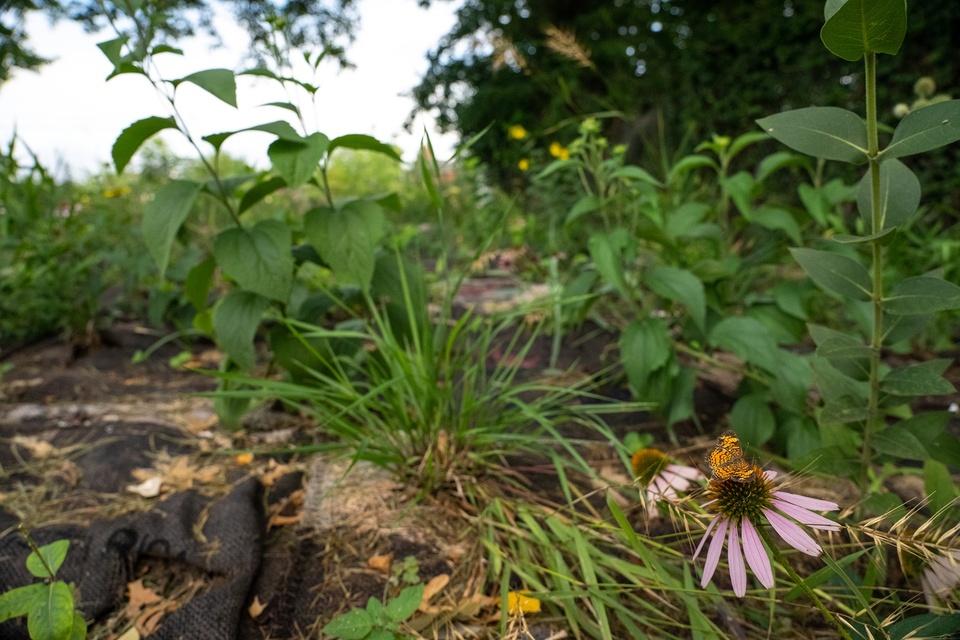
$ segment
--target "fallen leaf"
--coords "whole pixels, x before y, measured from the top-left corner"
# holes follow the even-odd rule
[[[260,602],[258,596],[255,596],[252,603],[249,606],[247,610],[251,618],[256,619],[260,616],[265,609],[267,605]]]
[[[450,578],[449,574],[441,574],[433,578],[425,585],[421,605],[422,606],[428,603],[434,596],[445,588],[449,584]]]
[[[141,636],[139,632],[136,627],[132,627],[120,636],[115,639],[117,640],[141,640]]]
[[[289,516],[277,515],[270,518],[268,522],[268,529],[293,524],[297,524],[301,522],[303,518],[302,512]]]
[[[265,486],[270,487],[274,485],[278,479],[289,473],[291,468],[289,465],[277,463],[276,461],[271,459],[268,463],[266,472],[260,477],[261,483]]]
[[[162,601],[163,597],[143,585],[142,579],[138,579],[127,584],[128,601],[126,607],[126,613],[128,617],[134,617],[145,607]]]
[[[135,621],[136,628],[142,636],[148,636],[154,632],[159,626],[163,618],[166,614],[177,610],[180,606],[175,602],[168,601],[147,607]]]
[[[509,592],[507,595],[507,609],[509,615],[517,615],[521,613],[538,613],[541,609],[541,603],[539,599],[526,596],[531,591],[522,591],[520,592]]]
[[[50,455],[56,451],[56,447],[45,441],[39,440],[34,437],[20,436],[16,436],[13,440],[14,443],[25,448],[35,457],[40,458],[44,458]]]
[[[389,574],[393,559],[393,553],[389,553],[384,555],[378,555],[370,557],[367,562],[368,567],[382,573]]]
[[[162,479],[158,476],[153,476],[136,485],[127,485],[124,489],[128,492],[133,493],[145,498],[154,498],[159,495],[162,483]]]
[[[254,458],[254,454],[250,452],[237,454],[236,459],[237,464],[242,465],[248,465],[252,462]]]
[[[425,586],[421,601],[418,610],[429,615],[435,615],[445,611],[453,610],[455,608],[449,605],[439,606],[431,605],[430,600],[438,593],[446,587],[450,580],[449,574],[441,574],[431,579]]]
[[[186,427],[189,432],[196,435],[213,428],[218,422],[218,418],[215,413],[204,411],[196,411],[187,416],[186,421]]]

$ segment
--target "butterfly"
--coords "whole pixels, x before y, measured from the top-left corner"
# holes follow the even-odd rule
[[[714,449],[706,456],[706,460],[712,471],[714,479],[722,481],[729,480],[742,483],[750,481],[756,474],[756,467],[748,462],[745,458],[737,435],[732,431],[728,430],[721,434]]]

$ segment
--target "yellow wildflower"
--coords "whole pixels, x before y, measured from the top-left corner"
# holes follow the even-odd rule
[[[528,596],[529,591],[511,592],[507,593],[507,609],[509,615],[517,615],[521,613],[538,613],[541,609],[541,603],[539,599]]]
[[[528,158],[523,158],[518,162],[517,166],[519,170],[524,172],[529,170],[530,162]]]
[[[123,196],[131,192],[130,187],[126,186],[123,186],[115,188],[107,189],[103,192],[104,197],[109,198],[114,198]]]
[[[549,151],[550,155],[561,160],[567,160],[570,156],[570,152],[568,148],[563,146],[562,144],[556,141],[552,141],[549,147]]]
[[[521,125],[516,124],[512,125],[508,128],[508,137],[515,140],[521,140],[527,137],[528,133],[526,129]]]

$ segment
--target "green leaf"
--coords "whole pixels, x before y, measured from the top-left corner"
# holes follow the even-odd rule
[[[842,397],[825,401],[819,415],[819,422],[822,424],[838,424],[859,423],[864,421],[869,417],[869,413],[864,403],[849,396]]]
[[[774,434],[776,426],[776,420],[767,400],[766,394],[760,393],[753,393],[741,397],[734,405],[730,414],[730,425],[738,434],[742,438],[752,444],[761,445],[769,441]]]
[[[336,148],[346,148],[356,150],[363,150],[370,151],[385,155],[397,161],[401,161],[401,157],[395,147],[380,141],[376,138],[372,136],[364,134],[346,134],[348,135],[339,136],[330,141],[329,146],[328,153],[332,154]]]
[[[423,583],[403,589],[397,597],[389,601],[386,606],[386,611],[387,615],[393,622],[398,623],[405,621],[411,617],[417,610],[423,597],[424,587]]]
[[[588,249],[595,268],[605,283],[611,286],[622,296],[626,299],[631,298],[623,273],[623,257],[629,241],[625,233],[618,233],[619,229],[608,234],[598,233],[591,235],[588,241]]]
[[[920,276],[905,279],[894,285],[889,294],[883,299],[883,307],[886,312],[895,315],[903,315],[926,314],[935,312],[960,308],[960,287],[943,279],[926,276]]]
[[[810,388],[813,384],[811,368],[807,357],[781,349],[778,356],[780,364],[776,370],[771,372],[775,375],[769,386],[771,397],[782,407],[801,414],[806,413]]]
[[[802,240],[799,226],[790,212],[779,207],[764,205],[755,211],[750,217],[749,221],[767,229],[781,231],[789,237],[795,244],[801,244]]]
[[[27,621],[28,632],[32,640],[62,640],[72,635],[74,616],[74,600],[69,586],[65,582],[57,581],[45,586],[46,594],[37,603],[37,607],[31,611]]]
[[[254,338],[264,313],[269,307],[270,303],[266,298],[248,291],[233,290],[218,301],[213,312],[213,325],[218,344],[237,365],[244,369],[250,369],[255,362]]]
[[[135,153],[145,141],[160,131],[167,129],[179,129],[173,117],[166,118],[153,116],[134,122],[122,131],[114,142],[111,153],[117,173],[122,173]]]
[[[937,639],[956,638],[960,632],[960,613],[927,613],[907,617],[885,628],[884,631],[891,640]]]
[[[337,209],[317,208],[308,211],[305,218],[305,233],[308,240],[327,263],[342,284],[355,284],[365,289],[370,286],[374,270],[376,248],[385,231],[385,216],[381,207],[371,200],[354,200]]]
[[[324,154],[328,151],[329,139],[323,134],[318,132],[298,141],[293,141],[281,138],[273,142],[268,148],[268,155],[274,168],[286,181],[289,187],[294,188],[307,182],[314,174]]]
[[[747,171],[740,171],[730,177],[723,180],[722,185],[741,214],[750,221],[753,221],[752,214],[753,212],[751,203],[753,199],[753,190],[757,183],[755,179]]]
[[[771,154],[762,159],[757,168],[755,177],[758,182],[762,182],[779,170],[793,166],[798,166],[808,170],[810,169],[810,160],[808,157],[784,151],[780,151]]]
[[[241,199],[238,210],[241,214],[265,198],[278,190],[287,186],[286,181],[280,177],[274,176],[272,178],[259,182],[246,191]]]
[[[769,330],[756,319],[748,317],[727,317],[716,324],[711,331],[708,342],[715,348],[723,349],[736,355],[746,362],[759,366],[769,371],[776,371],[778,366],[780,350],[777,346],[776,342]]]
[[[831,207],[821,189],[816,188],[806,183],[801,183],[797,189],[798,195],[805,209],[815,221],[822,226],[826,226],[827,222],[827,216],[830,212]]]
[[[85,640],[87,636],[87,625],[85,620],[79,611],[74,611],[74,616],[73,623],[69,640]]]
[[[295,105],[291,103],[287,102],[268,102],[259,106],[271,106],[279,108],[285,109],[294,113],[299,117],[300,115],[300,109]]]
[[[30,611],[34,610],[45,597],[47,593],[46,585],[42,583],[34,583],[14,588],[0,594],[0,623],[10,619],[27,616]]]
[[[365,609],[356,609],[338,616],[332,620],[322,628],[323,633],[345,640],[361,640],[367,636],[372,630],[373,626],[373,621]]]
[[[710,211],[710,207],[705,203],[693,201],[686,201],[667,214],[664,229],[668,236],[674,240],[685,237],[699,229],[700,224]]]
[[[610,175],[610,179],[623,179],[627,181],[633,181],[647,184],[655,186],[661,186],[661,183],[647,171],[635,165],[625,165],[614,170]]]
[[[648,270],[644,278],[645,284],[655,293],[670,300],[683,303],[695,324],[701,331],[705,331],[706,311],[706,303],[703,283],[692,273],[686,270],[667,266],[658,266]]]
[[[69,540],[59,540],[49,544],[39,547],[40,555],[49,567],[53,574],[48,573],[44,564],[35,552],[31,552],[26,561],[26,566],[29,572],[36,577],[42,579],[53,578],[65,559],[69,546]]]
[[[923,469],[925,492],[930,502],[931,511],[937,513],[951,504],[957,495],[957,488],[954,483],[948,467],[943,463],[938,461],[927,459],[924,463]]]
[[[207,307],[207,300],[213,277],[216,267],[216,262],[213,256],[209,256],[190,270],[184,282],[184,294],[187,299],[198,312],[204,311]]]
[[[662,321],[653,317],[640,320],[636,320],[626,327],[620,338],[620,358],[626,372],[630,388],[637,395],[641,396],[645,393],[648,379],[652,373],[667,364],[672,354],[672,342],[667,325]]]
[[[584,215],[599,210],[602,201],[596,196],[591,194],[581,197],[571,208],[565,220],[565,225],[569,225]]]
[[[814,282],[822,288],[842,296],[859,300],[870,300],[872,289],[871,278],[865,267],[855,260],[846,256],[835,253],[802,248],[793,248],[789,251]]]
[[[815,157],[857,164],[867,162],[867,134],[865,124],[861,118],[852,112],[836,107],[809,107],[785,112],[757,120],[757,124],[773,137],[793,149]]]
[[[191,83],[201,88],[222,101],[235,108],[237,107],[236,90],[236,82],[234,73],[227,69],[210,69],[197,72],[173,81],[173,85],[177,87],[183,83]]]
[[[944,395],[954,393],[956,390],[953,385],[942,376],[952,361],[947,359],[936,359],[892,370],[881,381],[881,390],[885,393],[898,396]]]
[[[148,248],[159,268],[161,276],[165,275],[172,245],[180,228],[190,213],[194,202],[202,187],[198,182],[174,180],[163,186],[155,195],[153,201],[148,204],[144,212],[142,224],[142,233],[148,244]]]
[[[929,454],[920,440],[909,431],[896,425],[887,428],[875,435],[871,442],[875,451],[880,454],[893,456],[898,459],[923,460],[929,459]]]
[[[151,55],[157,55],[163,53],[169,53],[177,55],[184,55],[183,50],[169,45],[161,44],[156,46],[151,49]]]
[[[214,254],[224,273],[233,279],[243,288],[282,303],[287,302],[292,285],[293,258],[291,252],[291,230],[286,224],[273,220],[263,220],[250,229],[230,228],[218,233],[214,243]]]
[[[844,398],[849,398],[855,401],[854,406],[865,406],[869,393],[869,385],[865,382],[846,375],[835,367],[828,361],[819,357],[812,357],[809,364],[813,370],[814,379],[824,399],[828,401],[838,401]]]
[[[906,0],[847,0],[841,4],[828,5],[826,19],[820,35],[824,44],[834,55],[849,61],[859,60],[867,53],[877,53],[896,54],[899,50],[906,32]]]
[[[119,67],[122,62],[122,53],[123,47],[130,38],[127,36],[122,36],[111,40],[101,42],[96,45],[107,58],[114,67]]]
[[[952,100],[929,105],[910,112],[900,121],[888,146],[877,157],[882,161],[926,152],[960,140],[960,100]]]
[[[842,244],[861,244],[880,241],[892,236],[896,231],[896,227],[891,227],[880,232],[866,236],[860,236],[848,234],[837,234],[830,237],[830,240]],[[885,242],[881,244],[887,244]]]
[[[289,123],[285,121],[275,121],[234,131],[211,134],[203,137],[202,139],[210,144],[218,151],[227,139],[238,133],[249,131],[258,131],[272,134],[283,140],[304,145],[305,141]]]
[[[857,203],[858,210],[868,229],[873,233],[902,226],[917,209],[921,196],[921,187],[918,178],[907,166],[898,160],[892,159],[880,164],[880,199],[881,225],[880,229],[872,229],[871,202],[872,198],[871,171],[867,172],[858,184]]]
[[[679,177],[697,168],[708,167],[719,173],[720,168],[718,164],[710,157],[702,155],[689,155],[682,158],[670,168],[667,178],[667,183],[672,183]]]

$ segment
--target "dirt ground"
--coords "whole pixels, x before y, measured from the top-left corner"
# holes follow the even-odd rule
[[[413,561],[419,579],[438,591],[430,602],[434,616],[420,615],[421,623],[449,629],[457,637],[483,637],[499,623],[498,599],[477,590],[483,576],[482,550],[467,530],[467,521],[458,515],[456,501],[409,503],[410,493],[373,468],[354,468],[342,484],[346,468],[319,455],[243,455],[224,451],[282,449],[314,440],[310,422],[268,406],[249,415],[239,433],[221,429],[210,398],[202,395],[215,389],[215,380],[187,368],[216,369],[220,355],[211,345],[196,346],[178,369],[169,360],[182,355],[182,348],[171,343],[159,348],[148,360],[134,364],[134,353],[148,349],[161,336],[134,323],[111,326],[95,348],[78,350],[55,337],[21,349],[3,360],[9,366],[0,389],[0,540],[20,537],[15,528],[21,521],[41,544],[63,536],[73,541],[63,579],[81,584],[91,569],[69,566],[71,558],[89,562],[96,528],[143,521],[159,510],[167,519],[184,494],[204,501],[204,510],[228,503],[245,480],[256,478],[263,535],[253,553],[259,561],[238,613],[239,629],[185,637],[252,640],[317,637],[318,630],[333,614],[364,606],[370,597],[380,599],[404,586],[403,569]],[[112,584],[113,602],[82,605],[97,612],[92,638],[177,637],[164,633],[164,624],[182,624],[174,617],[217,583],[235,579],[234,571],[218,571],[215,562],[190,562],[190,548],[174,554],[139,550],[123,560],[130,565],[121,585]],[[601,367],[611,338],[593,327],[565,347],[561,365],[591,372]],[[547,340],[532,351],[522,367],[535,372],[545,367],[549,356]],[[632,415],[621,420],[625,431],[657,425],[649,416]],[[514,638],[547,638],[558,630],[526,625]],[[0,637],[16,637],[17,629],[0,625]]]

